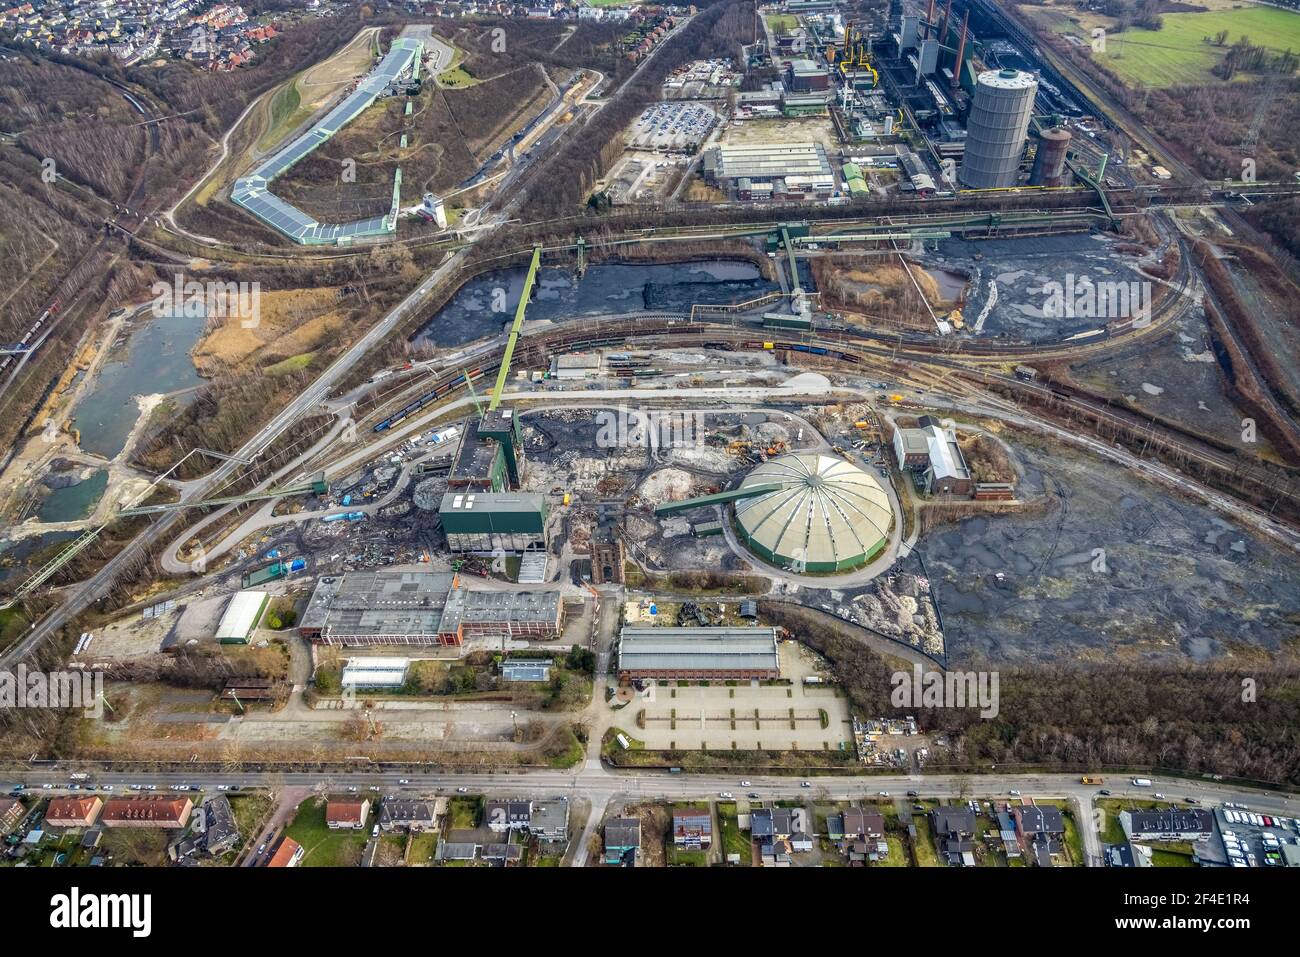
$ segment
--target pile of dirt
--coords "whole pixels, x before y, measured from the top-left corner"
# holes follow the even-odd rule
[[[690,496],[690,491],[695,479],[691,473],[675,468],[665,468],[654,472],[644,480],[638,490],[640,497],[649,504],[654,506],[685,499]]]

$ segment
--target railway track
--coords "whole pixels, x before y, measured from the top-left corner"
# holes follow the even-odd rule
[[[515,358],[522,366],[553,355],[605,347],[632,349],[687,347],[789,352],[860,367],[869,358],[949,370],[954,378],[978,385],[982,390],[1001,389],[1015,403],[1017,395],[1073,417],[1082,416],[1113,428],[1117,434],[1141,435],[1176,454],[1179,459],[1237,480],[1265,481],[1267,477],[1253,478],[1254,463],[1135,412],[1079,394],[1069,387],[1030,382],[982,367],[972,367],[951,356],[882,347],[842,332],[814,333],[793,341],[760,329],[671,319],[640,319],[616,322],[582,321],[526,338],[516,349]],[[368,410],[360,424],[369,425],[372,431],[382,432],[417,413],[436,407],[443,399],[464,389],[464,369],[438,375],[420,395],[397,410],[380,405]],[[471,380],[492,375],[500,363],[500,343],[492,343],[476,358]],[[1293,513],[1300,514],[1300,493],[1290,479],[1281,487],[1274,478],[1275,507],[1285,501]]]

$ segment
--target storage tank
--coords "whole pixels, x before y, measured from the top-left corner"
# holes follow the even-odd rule
[[[959,177],[964,186],[975,189],[1013,187],[1017,182],[1017,171],[1024,148],[1038,83],[1032,74],[1012,69],[982,72],[977,80],[973,102],[968,119],[965,151]]]
[[[796,567],[798,573],[831,573],[857,569],[877,556],[886,546],[894,520],[892,502],[874,475],[839,457],[810,452],[786,453],[759,465],[741,482],[741,488],[760,487],[767,490],[736,503],[737,532],[742,541],[762,559],[782,567]]]
[[[1068,130],[1061,127],[1054,127],[1041,132],[1030,180],[1031,185],[1053,187],[1065,185],[1065,165],[1071,134]]]

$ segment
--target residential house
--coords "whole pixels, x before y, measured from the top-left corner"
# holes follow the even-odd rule
[[[187,797],[173,798],[159,795],[155,796],[127,797],[110,799],[104,806],[100,821],[106,827],[135,827],[180,828],[185,826],[193,809],[192,800]]]
[[[485,820],[489,829],[496,833],[504,833],[527,830],[532,818],[532,801],[513,800],[509,801],[489,801],[485,809]]]
[[[975,815],[967,806],[941,806],[930,811],[930,824],[937,841],[940,853],[946,862],[953,865],[973,866],[975,862],[974,857],[974,845]]]
[[[300,844],[291,838],[285,836],[281,840],[275,851],[264,866],[271,867],[294,867],[298,865],[304,854],[304,850]]]
[[[413,800],[385,800],[380,807],[378,822],[383,831],[402,830],[420,832],[432,827],[435,821],[435,811],[432,802]]]
[[[1213,813],[1202,809],[1170,808],[1163,810],[1126,810],[1120,812],[1120,822],[1126,836],[1131,841],[1153,840],[1158,841],[1193,841],[1208,838],[1214,831]]]
[[[624,866],[634,866],[641,847],[641,839],[640,822],[638,818],[613,818],[604,825],[604,863],[609,864],[616,864]]]
[[[1048,806],[1025,805],[1013,807],[1011,812],[1015,821],[1017,838],[1027,860],[1031,860],[1039,866],[1053,867],[1052,857],[1061,854],[1063,848],[1064,826],[1063,816],[1059,808]]]
[[[807,820],[807,811],[802,808],[759,808],[752,811],[750,817],[752,839],[759,844],[761,862],[768,866],[787,866],[792,853],[811,851],[813,844]]]
[[[202,805],[203,843],[207,853],[216,857],[234,848],[239,843],[240,835],[232,808],[227,797],[223,794],[211,797]]]
[[[880,813],[855,807],[847,809],[841,814],[843,839],[854,841],[875,841],[883,839],[885,830],[884,819]]]
[[[529,833],[540,841],[551,842],[565,842],[568,838],[569,803],[566,797],[557,799],[533,803],[532,814],[528,829]]]
[[[57,798],[50,801],[45,816],[46,826],[81,827],[89,826],[95,823],[104,806],[102,799],[97,796],[79,797]]]
[[[1016,823],[1009,812],[1005,810],[998,811],[999,835],[1003,851],[1008,860],[1021,858],[1021,848],[1016,828]]]
[[[691,808],[674,809],[672,816],[672,833],[675,846],[693,849],[708,849],[712,842],[712,811],[708,808],[689,807]]]
[[[365,827],[368,819],[370,808],[369,799],[353,800],[336,800],[330,799],[327,804],[326,813],[326,824],[331,829],[360,829]]]
[[[1152,848],[1126,842],[1121,844],[1108,844],[1103,847],[1103,857],[1107,867],[1152,867]]]

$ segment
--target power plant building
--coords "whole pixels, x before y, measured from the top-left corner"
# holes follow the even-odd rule
[[[460,553],[492,554],[499,551],[516,552],[547,549],[547,504],[541,494],[513,493],[448,492],[442,498],[439,514],[450,551]]]
[[[985,71],[979,75],[967,124],[967,136],[959,178],[963,185],[972,189],[1008,188],[1017,185],[1019,165],[1024,152],[1028,129],[1039,82],[1031,73],[1011,69]]]
[[[468,587],[458,574],[435,572],[378,572],[353,572],[319,579],[298,627],[300,636],[315,643],[340,646],[429,645],[460,646],[471,637],[556,638],[563,631],[563,606],[559,590],[535,591],[491,590]]]

